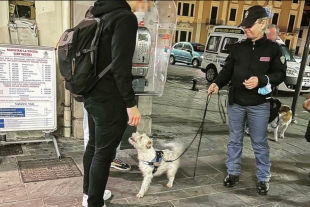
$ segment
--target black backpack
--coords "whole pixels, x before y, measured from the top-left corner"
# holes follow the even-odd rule
[[[71,92],[77,101],[81,101],[82,95],[85,94],[91,90],[105,73],[111,68],[111,63],[102,71],[98,75],[97,66],[97,58],[98,46],[101,33],[104,24],[104,20],[109,16],[113,14],[120,15],[119,9],[115,10],[100,17],[94,17],[90,13],[90,8],[87,12],[84,19],[79,24],[72,28],[65,31],[60,38],[58,45],[58,57],[60,72],[64,79],[65,84],[65,88]]]

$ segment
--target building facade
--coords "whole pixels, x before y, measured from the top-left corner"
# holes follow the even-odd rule
[[[267,6],[271,8],[273,12],[273,18],[269,20],[269,24],[274,24],[278,26],[280,30],[280,34],[279,35],[292,52],[295,52],[297,44],[299,31],[305,2],[304,0],[285,0],[261,1],[239,0],[215,1],[175,1],[178,8],[178,22],[175,37],[175,42],[182,41],[190,41],[205,44],[209,33],[215,25],[225,25],[238,26],[241,22],[247,9],[252,6],[255,5]]]
[[[95,1],[48,1],[20,0],[18,1],[9,0],[5,1],[0,1],[0,6],[1,10],[0,15],[0,43],[10,44],[29,45],[56,47],[58,41],[62,33],[67,29],[72,27],[82,20],[88,8],[93,5]],[[57,67],[57,83],[56,87],[57,123],[57,131],[53,133],[61,137],[68,137],[83,138],[83,107],[82,103],[76,102],[71,96],[70,92],[64,89],[64,85],[59,71]],[[146,96],[144,97],[139,97],[138,102],[140,112],[142,116],[141,123],[137,129],[140,132],[151,133],[151,120],[150,116],[152,107],[152,97]],[[17,132],[10,132],[8,138],[15,138],[42,137],[42,131],[26,131],[21,133]],[[131,6],[139,2],[135,1],[128,1]]]

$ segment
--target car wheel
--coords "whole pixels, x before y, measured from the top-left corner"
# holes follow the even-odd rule
[[[213,67],[210,67],[206,69],[206,80],[209,82],[211,82],[216,78],[217,74],[217,70]]]
[[[169,63],[172,65],[174,65],[175,64],[175,60],[174,56],[171,55],[169,59]]]
[[[192,64],[194,68],[198,68],[199,66],[199,60],[198,59],[194,59],[192,62]]]

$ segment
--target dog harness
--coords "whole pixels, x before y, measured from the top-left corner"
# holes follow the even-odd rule
[[[156,151],[156,155],[154,159],[150,162],[146,161],[142,161],[141,159],[141,162],[150,166],[154,168],[152,172],[154,174],[157,170],[161,163],[163,159],[162,157],[164,153],[162,152],[164,151]]]

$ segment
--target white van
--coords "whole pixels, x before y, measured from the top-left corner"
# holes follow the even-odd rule
[[[206,43],[205,51],[203,57],[202,62],[200,67],[202,72],[206,73],[206,79],[208,82],[212,82],[222,68],[225,61],[233,45],[239,41],[247,38],[243,29],[238,27],[232,26],[215,26],[209,36]],[[300,65],[294,58],[291,53],[282,40],[278,37],[276,41],[281,45],[282,51],[286,58],[287,62],[287,76],[284,82],[279,85],[279,91],[289,91],[293,92],[295,89],[297,81]],[[310,92],[310,67],[306,66],[302,84],[302,88],[301,92]]]

